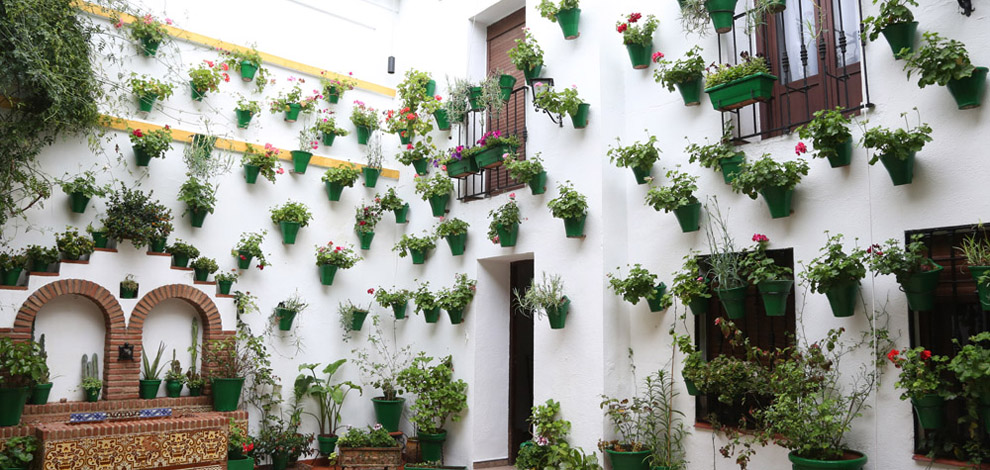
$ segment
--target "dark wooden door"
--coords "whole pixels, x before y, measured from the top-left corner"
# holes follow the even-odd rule
[[[509,348],[509,402],[508,406],[509,418],[509,447],[508,452],[510,464],[515,462],[520,444],[530,439],[528,419],[533,405],[533,317],[517,313],[518,305],[511,291],[506,294],[510,295],[510,325]],[[532,283],[534,271],[533,260],[513,262],[510,266],[510,287],[523,295]]]

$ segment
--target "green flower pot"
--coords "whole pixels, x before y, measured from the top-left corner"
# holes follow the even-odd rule
[[[650,173],[653,167],[648,168],[630,167],[634,175],[636,181],[638,185],[647,184],[647,178],[650,177]]]
[[[793,451],[787,455],[792,464],[792,470],[861,470],[867,461],[867,457],[861,453],[853,451],[847,451],[847,455],[852,458],[845,460],[825,461],[819,460],[807,459],[796,456]]]
[[[244,378],[212,378],[213,410],[223,412],[236,411],[238,407],[241,392],[244,382]]]
[[[425,88],[425,95],[429,97],[433,97],[436,93],[437,82],[431,79],[426,83]]]
[[[31,264],[30,272],[37,272],[41,273],[48,272],[49,264],[43,261],[36,260],[32,260],[30,264]]]
[[[394,400],[387,400],[382,397],[372,399],[374,411],[377,423],[382,425],[388,432],[398,432],[401,417],[404,405],[404,398],[398,397]]]
[[[469,94],[469,103],[471,111],[482,109],[481,101],[482,93],[482,87],[470,87]]]
[[[687,391],[690,396],[695,396],[699,395],[699,391],[696,386],[694,382],[685,375],[682,369],[682,377],[684,381]]]
[[[99,399],[102,389],[103,388],[97,388],[93,389],[84,389],[85,399],[86,402],[97,402]]]
[[[156,253],[164,253],[166,248],[167,242],[167,238],[154,238],[150,240],[149,247],[149,251]]]
[[[441,217],[445,216],[450,197],[448,193],[447,195],[436,196],[432,196],[428,199],[431,207],[433,217]]]
[[[911,402],[913,406],[922,428],[926,430],[934,430],[942,428],[944,424],[944,400],[940,395],[930,394],[919,398],[911,398]]]
[[[855,312],[856,301],[860,286],[858,281],[850,281],[834,286],[825,292],[834,316],[842,318],[852,316]]]
[[[366,145],[368,142],[371,132],[371,128],[367,126],[356,126],[356,133],[357,139],[359,144]]]
[[[683,99],[685,106],[696,106],[700,105],[701,98],[700,98],[703,88],[703,78],[700,77],[695,80],[681,83],[676,83],[675,86]]]
[[[983,311],[990,311],[990,284],[986,283],[980,283],[978,279],[990,270],[990,266],[969,266],[969,270],[972,277],[977,286],[977,295]]]
[[[172,266],[184,268],[188,267],[189,259],[189,255],[179,254],[172,254]]]
[[[472,157],[465,158],[453,161],[446,164],[446,171],[450,177],[455,178],[478,172],[479,168],[475,159],[472,155]]]
[[[183,388],[183,383],[179,380],[166,380],[166,396],[170,398],[178,398],[180,395]]]
[[[255,466],[254,458],[241,458],[243,459],[231,460],[227,460],[227,470],[254,470]]]
[[[516,77],[506,74],[502,74],[499,79],[500,95],[501,99],[505,102],[508,102],[511,97],[512,92],[515,85],[517,81]]]
[[[291,103],[287,105],[289,109],[285,111],[284,118],[284,122],[296,122],[301,111],[301,105],[298,103]]]
[[[427,174],[429,170],[428,163],[427,159],[419,159],[412,162],[412,164],[417,175],[423,175]]]
[[[397,224],[403,224],[408,223],[408,217],[410,209],[410,205],[407,203],[405,203],[402,208],[392,210],[395,216],[395,220]]]
[[[755,103],[769,100],[772,96],[773,87],[778,77],[765,73],[758,73],[705,89],[714,109],[718,111],[728,111],[740,108]]]
[[[251,111],[247,110],[236,109],[235,112],[238,124],[237,125],[238,128],[244,129],[248,128],[253,117],[253,113]]]
[[[651,452],[649,451],[625,452],[615,451],[611,449],[605,449],[611,463],[613,470],[649,470],[648,458]]]
[[[352,319],[350,327],[352,331],[360,331],[367,316],[369,312],[366,310],[353,309],[352,314]]]
[[[446,439],[446,430],[440,433],[432,434],[421,432],[417,432],[417,436],[420,442],[420,446],[421,460],[426,461],[441,461],[443,457],[443,446]]]
[[[503,163],[505,154],[514,152],[515,148],[504,145],[500,145],[498,146],[490,147],[476,155],[475,156],[475,162],[479,168],[494,168],[502,165]]]
[[[913,181],[913,171],[916,152],[911,152],[907,159],[902,160],[894,156],[881,155],[880,160],[890,176],[894,186],[909,184]]]
[[[534,66],[523,69],[520,69],[523,73],[526,80],[530,81],[535,78],[539,78],[544,64],[541,63]]]
[[[733,24],[737,0],[706,0],[704,5],[709,14],[716,32],[719,34],[730,32],[733,28]]]
[[[663,297],[666,293],[667,286],[662,282],[655,287],[653,298],[646,298],[650,311],[655,313],[664,310],[663,304]]]
[[[364,183],[365,187],[373,188],[376,186],[380,173],[380,169],[376,168],[363,167],[362,171],[364,178]]]
[[[29,387],[17,387],[15,388],[0,388],[0,426],[15,426],[19,424],[23,409],[27,399],[29,391]]]
[[[452,256],[459,256],[464,254],[466,245],[467,232],[458,234],[445,236],[445,239],[450,249]]]
[[[519,225],[518,223],[514,223],[507,227],[500,225],[496,226],[496,232],[499,239],[500,246],[505,247],[514,247],[517,241]]]
[[[887,26],[880,31],[889,44],[895,59],[901,59],[913,54],[915,47],[915,39],[919,22],[909,22],[907,23],[894,23]],[[901,53],[904,48],[908,49]]]
[[[537,195],[544,194],[546,190],[547,176],[547,171],[541,171],[541,172],[527,181],[533,195]]]
[[[787,309],[787,303],[794,280],[765,280],[756,284],[761,295],[766,315],[769,316],[784,316]]]
[[[301,224],[298,222],[280,221],[279,225],[283,241],[283,244],[295,244],[295,243]]]
[[[119,288],[119,295],[121,299],[133,299],[137,297],[138,292],[138,288],[131,289],[125,288],[122,282]]]
[[[853,142],[851,137],[846,139],[843,143],[839,145],[834,149],[836,153],[835,155],[829,155],[827,158],[831,167],[835,168],[847,166],[851,163]]]
[[[138,166],[144,167],[148,166],[152,158],[152,157],[144,148],[138,147],[132,147],[134,152],[137,167]]]
[[[360,246],[362,250],[369,250],[371,246],[373,239],[376,233],[372,231],[370,232],[358,232],[360,242]]]
[[[590,103],[583,103],[578,106],[578,110],[574,113],[570,115],[572,122],[573,127],[576,129],[582,129],[587,127],[588,123],[588,118],[590,111]]]
[[[699,201],[695,203],[689,204],[677,208],[673,212],[680,226],[683,233],[687,233],[700,230],[700,218],[702,205]]]
[[[742,164],[745,162],[745,154],[739,153],[731,157],[720,159],[719,162],[720,169],[722,173],[724,182],[727,184],[731,184],[741,169]]]
[[[985,67],[976,67],[969,77],[958,79],[953,79],[948,82],[947,87],[957,104],[958,109],[962,110],[980,107],[986,88],[986,80],[989,68]]]
[[[298,312],[291,310],[277,307],[275,310],[278,321],[279,330],[284,331],[289,331],[291,330],[294,319]]]
[[[566,9],[560,9],[555,16],[558,23],[566,40],[570,40],[578,38],[580,34],[579,30],[580,8],[568,8]]]
[[[321,455],[328,455],[334,452],[338,440],[338,436],[332,435],[324,436],[326,435],[317,435],[318,448]],[[227,469],[229,470],[229,464]]]
[[[412,264],[416,265],[420,265],[425,263],[427,252],[426,250],[422,250],[410,248],[408,251],[412,259]]]
[[[108,239],[106,231],[99,231],[97,232],[92,232],[91,235],[94,242],[95,248],[107,248],[109,239]]]
[[[229,295],[234,281],[217,281],[217,285],[219,294]],[[189,389],[192,391],[192,388]]]
[[[157,396],[162,380],[160,379],[153,379],[147,380],[143,379],[139,381],[139,397],[142,399],[153,399]]]
[[[551,329],[562,329],[565,327],[567,315],[569,311],[569,307],[571,302],[567,296],[564,296],[562,302],[557,305],[553,305],[546,307],[546,311]]]
[[[290,151],[292,157],[294,173],[305,174],[313,154],[310,152],[299,150]]]
[[[200,91],[191,80],[190,81],[191,95],[193,100],[198,101],[202,101],[206,94],[208,90]]]
[[[336,134],[324,132],[322,132],[321,135],[321,139],[323,144],[327,146],[332,146],[336,137]]]
[[[437,323],[439,319],[440,313],[440,307],[435,307],[431,309],[424,309],[423,312],[426,323]]]
[[[253,258],[253,254],[239,249],[238,253],[238,257],[237,261],[239,269],[249,269]]]
[[[289,460],[289,455],[284,452],[276,452],[271,456],[272,462],[272,470],[285,470],[288,468]]]
[[[448,316],[450,320],[451,324],[459,324],[463,323],[464,317],[464,309],[467,307],[462,307],[458,308],[447,309]]]
[[[195,281],[206,282],[210,273],[207,269],[198,268],[194,268],[194,277]]]
[[[390,305],[393,311],[394,317],[397,320],[406,319],[406,313],[408,306],[408,301],[401,303],[394,303]]]
[[[30,397],[28,403],[35,405],[42,405],[47,404],[53,385],[54,384],[50,382],[43,384],[36,384],[31,387],[30,392]]]
[[[772,218],[782,218],[790,216],[791,213],[792,201],[794,190],[781,187],[768,187],[759,191],[766,202]]]
[[[330,104],[337,104],[343,92],[342,90],[338,90],[336,86],[331,86],[326,89],[325,97]]]
[[[139,111],[144,112],[152,112],[154,104],[158,98],[158,95],[154,93],[147,93],[140,96],[138,100],[139,107]]]
[[[75,213],[84,213],[87,207],[90,198],[86,196],[80,192],[74,192],[70,194],[70,203],[71,211]]]
[[[400,143],[403,145],[407,145],[411,143],[412,142],[413,134],[407,131],[401,131],[399,134],[400,139]]]
[[[155,57],[161,42],[160,41],[145,39],[141,39],[140,42],[139,50],[144,56],[149,57]]]
[[[249,82],[253,80],[256,73],[258,69],[258,65],[251,61],[243,60],[239,62],[240,74],[243,82]]]
[[[909,308],[914,311],[930,311],[934,309],[935,303],[935,293],[939,280],[940,275],[944,269],[941,265],[935,265],[937,266],[929,271],[919,272],[912,275],[901,284],[901,289],[906,293]]]
[[[707,313],[709,309],[709,305],[711,299],[707,297],[700,297],[692,299],[688,304],[688,307],[694,315],[703,315]]]
[[[204,222],[206,217],[210,211],[202,209],[189,207],[190,217],[191,226],[197,228],[202,228]]]
[[[341,196],[343,190],[345,186],[342,183],[326,181],[324,182],[329,202],[330,201],[340,201]]]
[[[649,67],[651,60],[652,44],[648,45],[638,44],[625,44],[626,49],[631,62],[634,69],[645,69]]]
[[[745,305],[745,301],[747,286],[726,289],[713,289],[720,300],[726,312],[728,318],[734,320],[744,318],[746,312]]]
[[[569,238],[582,238],[585,236],[584,232],[585,222],[588,214],[586,214],[579,217],[573,218],[563,218],[566,237]]]
[[[260,166],[247,164],[243,165],[245,172],[245,179],[248,184],[256,184],[258,177],[260,173]]]

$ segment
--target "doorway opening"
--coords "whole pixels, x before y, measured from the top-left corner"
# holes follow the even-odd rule
[[[509,446],[508,453],[510,465],[514,463],[517,456],[520,444],[530,439],[530,435],[528,419],[533,405],[533,369],[534,353],[533,320],[532,315],[520,315],[517,310],[518,304],[512,292],[517,291],[524,295],[532,283],[534,272],[533,259],[513,262],[510,265],[509,339],[509,421]]]

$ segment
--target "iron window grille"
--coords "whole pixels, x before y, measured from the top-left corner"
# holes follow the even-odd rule
[[[472,147],[486,132],[498,130],[505,134],[516,135],[522,143],[516,151],[519,158],[525,158],[526,152],[527,131],[525,123],[525,118],[528,87],[522,86],[514,89],[500,113],[494,114],[486,109],[470,111],[466,118],[466,122],[457,129],[457,145]],[[476,173],[457,178],[456,184],[458,200],[465,201],[482,199],[524,186],[524,183],[511,178],[503,165],[489,169],[482,169]]]

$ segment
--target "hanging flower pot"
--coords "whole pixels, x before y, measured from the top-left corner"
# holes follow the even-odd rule
[[[289,109],[285,111],[284,120],[286,122],[296,122],[301,111],[301,105],[298,103],[291,103],[287,105]]]
[[[455,178],[478,172],[479,168],[474,156],[470,156],[462,159],[452,161],[446,164],[446,171],[450,177]]]
[[[649,466],[648,459],[651,453],[650,450],[631,452],[617,451],[610,449],[605,449],[613,470],[649,470]]]
[[[685,387],[687,391],[689,396],[695,396],[699,395],[699,391],[696,386],[693,380],[688,379],[682,369],[682,378],[684,379]]]
[[[755,103],[769,100],[772,96],[773,87],[778,77],[765,73],[757,73],[705,89],[705,93],[707,93],[714,109],[718,111],[727,111],[737,109]]]
[[[238,252],[238,259],[237,261],[239,269],[249,269],[254,255],[246,251],[240,250]]]
[[[245,172],[245,179],[248,184],[256,184],[258,177],[260,173],[260,166],[247,164],[243,165]]]
[[[70,204],[72,212],[77,213],[84,213],[90,199],[89,197],[85,196],[85,194],[81,192],[74,192],[70,194]]]
[[[243,60],[239,63],[240,73],[243,82],[249,82],[253,80],[258,69],[258,65],[251,61]]]
[[[210,273],[207,269],[199,268],[194,268],[194,280],[201,282],[206,282],[208,278]]]
[[[977,295],[983,311],[990,311],[990,283],[981,283],[980,278],[986,273],[990,272],[990,266],[969,266],[969,271],[974,281],[977,285]]]
[[[635,44],[625,44],[629,58],[630,58],[633,68],[638,70],[648,68],[651,62],[651,45]]]
[[[909,308],[914,311],[930,311],[934,309],[935,299],[935,293],[939,280],[940,275],[944,268],[936,263],[933,268],[928,271],[922,271],[913,274],[901,284],[901,289],[906,293]]]
[[[467,232],[458,234],[445,236],[445,239],[448,245],[453,256],[459,256],[464,254],[466,244]]]
[[[926,430],[933,430],[942,428],[944,424],[944,400],[941,396],[934,394],[929,394],[919,398],[911,398],[911,402],[918,417],[922,428]]]
[[[373,188],[376,186],[381,170],[378,168],[371,168],[366,166],[362,168],[362,172],[364,177],[364,183],[365,187]]]
[[[422,158],[416,160],[411,163],[417,175],[424,175],[428,173],[428,161]]]
[[[304,174],[306,171],[312,157],[312,153],[310,152],[299,150],[294,150],[290,152],[292,157],[294,172],[300,174]]]
[[[239,399],[245,378],[212,378],[213,410],[225,412],[236,411],[238,407]]]
[[[283,241],[283,244],[294,244],[299,230],[301,226],[300,222],[280,221],[279,225]]]
[[[464,307],[457,308],[452,308],[447,310],[448,316],[450,320],[451,324],[459,324],[463,323],[464,317]]]
[[[910,22],[906,23],[891,23],[880,31],[889,44],[894,55],[895,59],[901,59],[914,53],[915,45],[915,38],[919,22]],[[904,48],[908,49],[902,54],[901,52]]]
[[[834,316],[842,318],[852,316],[855,312],[855,306],[860,285],[858,281],[847,281],[847,282],[833,286],[825,292]]]
[[[518,223],[514,223],[507,227],[500,225],[496,225],[496,230],[499,241],[501,247],[513,247],[516,245],[518,233],[519,225]]]
[[[423,312],[426,323],[437,323],[439,318],[440,312],[440,307],[435,307],[431,309],[424,309]]]
[[[634,175],[637,184],[646,184],[652,168],[630,167]]]
[[[428,462],[437,461],[441,461],[443,457],[443,446],[447,435],[446,430],[436,434],[431,434],[418,431],[417,436],[420,442],[420,449],[421,459]]]
[[[402,208],[392,210],[395,216],[395,220],[397,224],[403,224],[408,223],[408,217],[410,209],[410,205],[407,203],[405,203]]]
[[[572,124],[575,129],[582,129],[587,127],[588,122],[588,118],[590,110],[590,103],[583,103],[578,106],[578,110],[574,113],[570,115],[572,122]]]
[[[426,83],[425,88],[425,95],[428,96],[434,96],[436,93],[437,82],[436,81],[431,79]]]
[[[204,209],[190,207],[189,209],[191,222],[192,227],[198,228],[202,228],[204,222],[206,217],[209,213],[209,211]]]
[[[986,89],[986,80],[989,68],[985,67],[976,67],[969,77],[958,79],[952,79],[947,83],[947,87],[957,104],[958,109],[962,110],[976,108],[980,106]]]
[[[759,282],[757,286],[762,298],[763,303],[765,310],[766,316],[784,316],[787,309],[787,301],[789,297],[791,288],[793,284],[794,280],[765,280]]]
[[[133,147],[133,149],[136,161],[136,165],[145,167],[148,166],[152,157],[145,149],[138,147]]]
[[[20,420],[29,391],[29,387],[2,387],[0,390],[0,426],[17,426],[20,422]]]
[[[685,106],[696,106],[700,105],[700,98],[703,87],[703,78],[699,78],[692,81],[676,83],[675,86],[678,90],[684,102]]]
[[[399,133],[400,141],[402,145],[407,145],[411,143],[412,142],[413,134],[409,131],[400,131]]]
[[[564,296],[562,302],[556,305],[551,305],[546,307],[546,311],[551,329],[562,329],[565,327],[567,315],[569,311],[569,307],[571,302],[567,296]]]
[[[153,106],[158,97],[157,93],[145,93],[139,97],[139,110],[142,112],[149,112],[153,110]]]
[[[332,104],[337,104],[342,93],[342,90],[338,89],[338,87],[334,85],[331,85],[326,88],[325,93],[327,101]]]
[[[439,130],[451,130],[451,124],[448,118],[447,110],[443,109],[438,109],[433,112],[433,114]]]
[[[380,424],[389,432],[397,432],[401,418],[404,405],[404,398],[398,397],[393,400],[387,400],[383,397],[378,397],[372,399],[376,422]]]
[[[835,149],[835,154],[831,154],[827,156],[827,160],[829,161],[830,167],[835,168],[847,166],[851,163],[852,153],[852,144],[853,146],[852,137],[846,139],[843,143],[838,145]]]
[[[704,5],[710,16],[715,30],[719,34],[726,33],[732,30],[737,0],[706,0]]]
[[[745,159],[745,154],[739,153],[731,157],[720,159],[719,164],[723,177],[724,182],[727,184],[731,184],[737,174],[738,174]]]
[[[714,289],[720,300],[729,319],[740,319],[745,317],[746,310],[745,307],[745,301],[747,286],[725,289]]]
[[[580,8],[567,8],[565,9],[560,9],[556,14],[556,19],[561,28],[563,34],[566,40],[570,40],[578,38],[580,34],[579,30]]]
[[[206,94],[207,90],[200,91],[195,85],[194,82],[190,81],[191,88],[192,94],[192,99],[196,101],[202,101]]]
[[[569,238],[582,238],[585,236],[584,232],[585,222],[588,214],[586,214],[579,217],[571,218],[563,218],[566,237]]]
[[[322,143],[327,146],[332,146],[334,142],[336,135],[337,134],[332,133],[322,132],[321,139]]]
[[[149,57],[155,57],[158,49],[160,45],[160,41],[147,39],[140,39],[141,44],[140,49],[144,56]]]
[[[842,460],[823,460],[809,459],[798,457],[793,450],[787,455],[792,464],[792,469],[823,470],[861,470],[867,462],[867,456],[859,452],[847,450],[846,454],[849,458]]]
[[[444,195],[436,196],[432,196],[428,198],[431,208],[433,217],[443,217],[446,213],[446,212],[450,197],[448,193]]]
[[[426,256],[428,251],[424,249],[424,250],[409,248],[409,252],[411,256],[413,265],[420,265],[425,263]]]
[[[481,99],[482,97],[482,87],[470,87],[469,94],[469,100],[470,110],[474,111],[482,109]]]
[[[229,281],[217,280],[218,293],[224,295],[229,295],[234,281]],[[192,389],[190,389],[191,395],[192,393]]]
[[[517,81],[516,77],[507,74],[503,74],[499,76],[500,97],[504,102],[508,102],[511,97],[512,92],[515,85]]]
[[[292,325],[297,312],[293,310],[286,309],[280,308],[276,308],[276,317],[278,321],[279,330],[283,331],[287,331],[291,330]]]
[[[159,389],[162,381],[161,379],[153,379],[149,380],[141,379],[139,382],[139,397],[142,399],[152,399],[156,398]]]
[[[248,128],[251,121],[253,117],[253,113],[249,110],[236,109],[235,112],[237,119],[237,127],[243,129]]]
[[[352,331],[360,331],[367,316],[369,312],[366,310],[354,309],[352,312],[352,319],[350,327]]]
[[[339,201],[341,197],[344,186],[342,183],[337,182],[325,181],[325,186],[329,201]]]
[[[170,398],[178,398],[180,395],[183,388],[183,384],[181,380],[166,380],[166,396]]]
[[[650,311],[655,313],[663,310],[666,308],[663,305],[663,298],[666,293],[667,286],[662,282],[654,288],[654,297],[646,299],[649,307]]]
[[[766,202],[772,218],[782,218],[790,216],[791,212],[792,200],[794,190],[780,187],[768,187],[761,190],[760,193]]]
[[[680,226],[683,233],[687,233],[700,230],[700,218],[702,205],[699,201],[695,203],[685,205],[673,210],[673,212]]]
[[[539,78],[543,67],[543,63],[527,68],[522,70],[523,73],[526,80],[529,81],[535,78]]]
[[[371,246],[372,241],[375,234],[374,230],[369,232],[358,232],[360,244],[362,250],[369,250]]]
[[[357,139],[359,144],[366,145],[368,142],[371,132],[371,128],[367,126],[362,126],[358,125],[356,128],[356,133]]]
[[[909,184],[913,181],[913,171],[916,152],[910,152],[908,158],[903,160],[896,157],[884,155],[880,156],[880,160],[890,176],[894,186]]]
[[[167,238],[162,237],[160,238],[152,238],[149,244],[149,251],[156,253],[164,253],[166,248],[167,242]]]
[[[91,233],[91,235],[94,242],[95,248],[107,248],[108,242],[107,231],[95,231]]]
[[[527,183],[529,186],[533,195],[545,194],[546,189],[547,175],[547,171],[541,171],[540,173],[529,179]]]
[[[408,306],[408,302],[404,302],[402,303],[395,303],[391,304],[391,308],[392,308],[395,319],[400,320],[406,318],[406,311]]]

